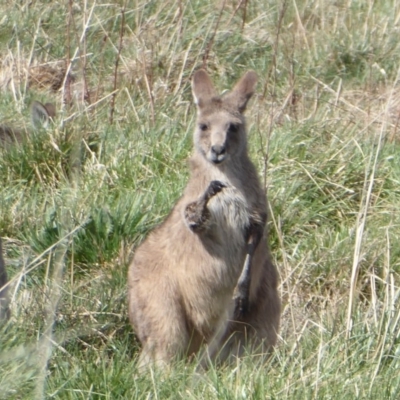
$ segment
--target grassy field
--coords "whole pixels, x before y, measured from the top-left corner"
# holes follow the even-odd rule
[[[400,395],[400,275],[400,159],[400,2],[393,0],[282,0],[165,1],[125,0],[120,3],[91,0],[84,2],[35,0],[31,2],[4,0],[0,6],[0,122],[27,131],[25,143],[0,151],[0,228],[11,285],[12,319],[0,329],[0,399],[398,399]],[[279,345],[270,358],[249,355],[235,365],[211,370],[200,376],[193,374],[194,364],[176,364],[168,375],[151,374],[134,378],[139,347],[127,318],[126,272],[133,251],[149,230],[162,221],[186,185],[195,113],[190,90],[190,75],[199,67],[206,67],[219,89],[227,89],[249,68],[259,73],[258,90],[247,111],[251,153],[270,198],[270,237],[273,256],[279,269],[283,310]],[[48,130],[33,131],[30,126],[29,105],[34,99],[57,104],[58,116]]]

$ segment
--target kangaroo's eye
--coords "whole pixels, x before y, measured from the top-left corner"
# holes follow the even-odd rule
[[[200,123],[199,125],[199,129],[202,131],[204,131],[208,130],[208,125],[203,123]]]
[[[231,123],[230,123],[228,127],[228,131],[232,133],[236,133],[239,130],[239,126],[235,124]]]

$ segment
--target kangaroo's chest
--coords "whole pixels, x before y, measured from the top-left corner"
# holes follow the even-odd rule
[[[243,232],[246,228],[248,226],[251,212],[249,203],[242,191],[233,186],[227,185],[225,189],[209,201],[208,207],[217,229],[223,234],[225,232],[226,234],[235,236],[236,234],[240,237],[243,237]]]
[[[246,231],[250,221],[251,211],[251,206],[244,192],[230,181],[220,177],[220,181],[227,185],[222,191],[212,198],[208,204],[208,208],[210,212],[213,224],[213,230],[217,241],[224,259],[229,263],[229,268],[236,267],[241,267],[245,252],[246,242],[245,244]]]
[[[209,203],[209,209],[215,220],[219,224],[222,229],[227,229],[231,232],[231,229],[242,230],[248,226],[251,212],[251,205],[249,201],[249,194],[245,192],[240,180],[234,180],[230,179],[223,173],[218,171],[212,179],[220,181],[226,186],[217,196],[213,197]]]

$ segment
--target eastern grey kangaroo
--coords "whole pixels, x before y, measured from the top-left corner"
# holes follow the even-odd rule
[[[4,261],[3,257],[2,242],[0,237],[0,322],[9,318],[9,306],[8,287],[4,287],[7,283],[7,275]]]
[[[41,126],[46,127],[51,119],[55,117],[55,106],[51,103],[42,104],[38,101],[33,101],[31,105],[31,119],[32,124],[35,129],[39,129]],[[22,142],[27,135],[26,131],[3,125],[0,125],[0,147],[6,147],[13,143],[18,143]]]
[[[177,356],[190,356],[198,352],[203,345],[211,358],[224,359],[231,355],[240,355],[244,346],[248,344],[268,348],[276,343],[280,317],[280,300],[277,289],[277,272],[272,262],[267,243],[266,223],[267,217],[267,199],[259,181],[256,169],[248,155],[245,119],[243,115],[248,101],[254,92],[257,81],[257,74],[250,70],[240,79],[231,92],[219,96],[206,72],[200,69],[192,77],[192,88],[198,114],[194,137],[194,153],[190,161],[191,176],[183,195],[164,222],[149,235],[136,251],[128,273],[128,295],[130,320],[143,348],[139,360],[139,369],[151,363],[162,365],[168,363]]]

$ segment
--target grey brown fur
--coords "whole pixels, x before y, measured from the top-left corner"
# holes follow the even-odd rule
[[[256,85],[257,77],[254,71],[248,71],[229,93],[219,96],[206,72],[200,69],[193,75],[192,88],[198,111],[197,125],[194,134],[194,153],[190,161],[191,176],[184,193],[162,225],[152,231],[136,251],[128,273],[128,285],[129,317],[142,346],[139,364],[140,369],[150,363],[163,364],[168,363],[175,357],[190,356],[198,352],[204,344],[211,359],[218,356],[223,359],[231,355],[240,355],[245,345],[264,346],[265,350],[276,343],[280,317],[280,301],[277,289],[277,273],[268,249],[266,228],[267,204],[265,193],[261,187],[255,167],[248,156],[246,127],[243,113]]]
[[[51,103],[42,104],[38,101],[33,101],[31,105],[31,121],[34,128],[38,129],[42,126],[46,127],[48,123],[51,119],[55,117],[55,106]],[[6,147],[14,143],[20,143],[24,140],[27,135],[26,131],[4,125],[0,125],[0,147]]]
[[[7,278],[7,274],[4,260],[3,256],[2,241],[0,237],[0,322],[9,318],[10,314],[9,307],[9,303],[8,288],[6,285],[8,281]]]

